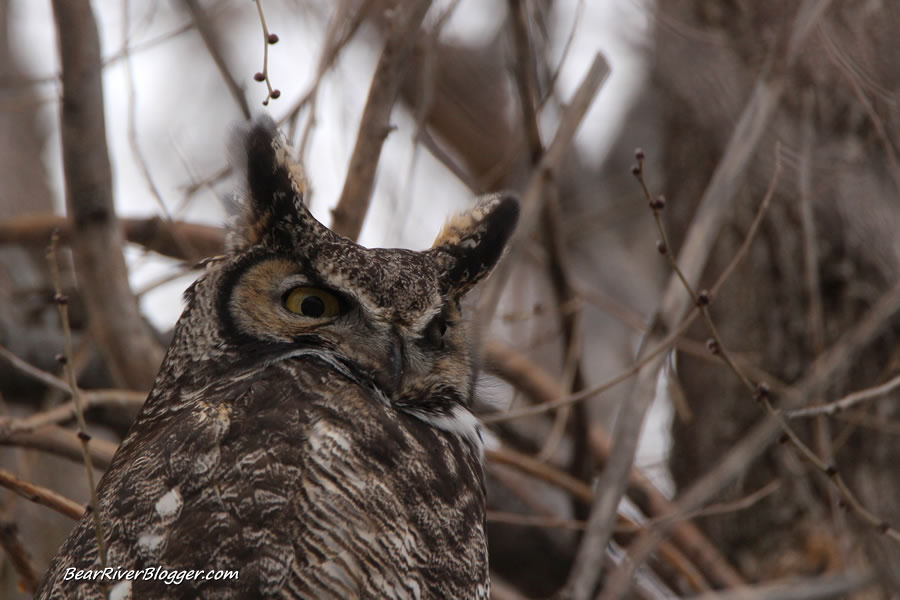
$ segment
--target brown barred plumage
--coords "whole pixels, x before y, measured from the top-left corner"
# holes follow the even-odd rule
[[[475,372],[459,299],[490,271],[500,257],[519,213],[515,199],[499,196],[483,198],[468,217],[455,219],[429,250],[367,249],[335,234],[314,220],[303,204],[304,177],[270,119],[259,118],[243,135],[241,166],[246,168],[247,196],[229,235],[227,255],[213,261],[186,294],[187,305],[149,398],[98,487],[108,549],[108,565],[124,570],[158,567],[168,570],[239,570],[239,580],[190,580],[174,586],[159,580],[63,581],[68,569],[100,568],[92,520],[85,515],[53,561],[36,598],[488,598],[489,594],[481,437],[471,409]]]

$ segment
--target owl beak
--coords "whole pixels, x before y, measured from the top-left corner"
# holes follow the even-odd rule
[[[402,340],[396,329],[393,333],[394,341],[392,348],[390,362],[390,368],[392,380],[392,390],[399,391],[401,388],[404,370],[404,357]]]
[[[392,399],[396,397],[402,388],[405,358],[403,349],[402,340],[398,332],[395,330],[391,332],[392,343],[388,355],[388,363],[385,369],[380,370],[374,374],[373,378],[379,388],[387,394]]]

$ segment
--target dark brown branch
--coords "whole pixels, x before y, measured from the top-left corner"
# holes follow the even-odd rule
[[[422,21],[431,4],[431,0],[412,0],[397,4],[392,10],[391,22],[383,50],[376,67],[363,113],[355,146],[351,156],[346,179],[336,207],[333,211],[332,230],[353,240],[358,238],[369,207],[379,157],[383,143],[391,129],[390,116],[404,78]]]
[[[516,62],[515,77],[531,163],[536,165],[543,153],[543,146],[540,135],[536,106],[538,96],[536,80],[536,63],[529,33],[528,16],[523,0],[508,0],[509,7],[512,19],[512,30],[516,52]]]
[[[533,171],[522,200],[522,213],[516,230],[510,243],[510,256],[499,265],[485,289],[479,302],[479,319],[482,324],[490,322],[510,272],[514,257],[520,254],[531,243],[530,239],[538,224],[542,211],[545,186],[556,178],[564,158],[569,150],[575,134],[609,72],[609,67],[602,54],[597,53],[594,58],[592,64],[568,105],[552,142]]]
[[[557,306],[574,308],[559,312],[563,335],[564,361],[563,381],[567,392],[578,392],[586,386],[583,372],[582,341],[579,325],[581,316],[580,299],[573,285],[561,224],[561,211],[558,188],[551,182],[543,196],[543,235],[548,258],[547,268]],[[522,0],[508,0],[516,51],[516,64],[515,75],[523,124],[525,130],[531,167],[536,167],[543,157],[544,149],[539,130],[537,101],[536,60],[531,42],[527,10]],[[589,480],[593,469],[588,444],[589,420],[585,402],[574,405],[559,408],[552,428],[540,456],[545,459],[551,457],[568,426],[573,430],[573,447],[570,473],[584,480]],[[576,511],[582,511],[581,504],[575,504]],[[576,512],[580,518],[587,516]]]
[[[40,582],[40,573],[31,556],[25,547],[19,534],[18,528],[15,523],[3,521],[0,524],[0,547],[3,548],[20,577],[20,584],[26,593],[35,593]]]
[[[148,389],[152,383],[163,353],[143,318],[129,286],[127,269],[122,251],[124,241],[116,216],[112,193],[112,178],[107,147],[102,91],[102,70],[98,31],[89,0],[53,0],[52,5],[57,28],[62,69],[62,89],[61,134],[67,208],[73,228],[72,248],[80,287],[90,318],[92,333],[115,380],[125,387]]]
[[[185,253],[185,244],[178,241],[185,240],[192,251],[196,251],[202,258],[221,254],[224,247],[224,232],[220,227],[177,221],[167,221],[158,217],[148,218],[123,218],[118,220],[126,240],[168,257],[184,260],[191,259]],[[58,230],[61,243],[72,243],[72,228],[70,222],[65,217],[49,214],[32,214],[0,221],[0,245],[9,244],[19,244],[43,247],[47,245],[54,230]]]

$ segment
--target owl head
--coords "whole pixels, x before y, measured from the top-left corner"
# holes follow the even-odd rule
[[[366,248],[329,230],[312,216],[304,202],[305,178],[301,167],[291,159],[291,151],[270,118],[259,118],[239,135],[235,166],[244,172],[246,187],[228,234],[226,256],[209,264],[207,271],[187,293],[188,307],[178,326],[184,330],[216,326],[203,337],[214,341],[198,353],[230,372],[287,359],[321,361],[370,389],[392,405],[436,423],[459,416],[461,407],[468,414],[475,376],[472,351],[461,302],[466,293],[489,274],[502,255],[519,216],[518,202],[510,196],[496,195],[481,198],[470,212],[451,219],[428,250]],[[215,321],[203,320],[192,311],[215,311]],[[179,329],[172,345],[178,346]]]

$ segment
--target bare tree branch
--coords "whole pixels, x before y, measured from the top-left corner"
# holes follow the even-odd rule
[[[724,154],[700,202],[678,259],[682,272],[671,274],[648,340],[654,341],[681,321],[690,309],[691,297],[685,291],[681,277],[685,278],[689,288],[696,287],[703,272],[710,252],[726,216],[732,208],[735,195],[757,146],[773,115],[785,86],[784,72],[793,64],[798,49],[805,40],[821,11],[809,10],[812,5],[827,6],[828,1],[806,0],[798,10],[788,45],[788,54],[783,64],[777,64],[772,73],[765,73],[760,77],[731,137]],[[638,378],[629,401],[623,404],[616,421],[612,456],[598,484],[601,493],[590,518],[588,528],[567,585],[567,592],[576,600],[585,600],[592,595],[600,575],[605,547],[611,533],[616,507],[625,488],[625,481],[635,454],[645,414],[653,399],[656,379],[664,357],[658,357]]]
[[[118,220],[126,240],[168,257],[184,260],[191,260],[193,256],[188,256],[186,245],[203,258],[220,254],[224,247],[224,233],[221,227],[178,221],[169,221],[156,216],[148,218],[123,218]],[[0,245],[11,244],[46,246],[53,231],[58,229],[61,243],[72,243],[72,226],[67,218],[56,215],[39,213],[3,220],[0,224]]]
[[[103,104],[99,36],[89,0],[53,0],[52,5],[57,28],[62,68],[63,93],[61,119],[61,131],[67,207],[75,234],[72,244],[79,284],[90,318],[92,331],[105,360],[115,379],[123,386],[146,389],[152,384],[163,353],[142,317],[128,283],[128,274],[122,250],[124,240],[117,221],[112,194],[112,177],[107,148]]]
[[[218,33],[212,25],[210,18],[196,0],[185,0],[186,5],[193,19],[202,40],[221,75],[231,95],[240,109],[245,119],[250,119],[251,113],[244,91],[234,78],[229,69],[222,52],[223,44]]]
[[[390,30],[386,35],[385,45],[375,70],[360,125],[355,147],[351,156],[346,179],[336,207],[333,211],[332,230],[353,240],[358,238],[369,207],[379,157],[383,143],[391,129],[390,118],[393,106],[398,96],[422,22],[431,4],[431,0],[411,0],[397,5],[392,10]]]
[[[39,429],[15,432],[8,435],[0,435],[0,445],[38,450],[60,456],[81,464],[83,460],[82,448],[77,433],[73,430],[50,424]],[[118,445],[109,441],[94,437],[88,449],[96,468],[106,469],[110,463]]]
[[[485,361],[490,371],[513,385],[539,405],[552,402],[558,398],[562,391],[556,378],[519,352],[491,339],[485,346]],[[681,521],[673,528],[673,536],[676,541],[695,562],[704,574],[719,585],[743,585],[744,580],[715,547],[694,524],[688,521]],[[639,470],[632,468],[629,484],[647,498],[651,516],[658,517],[671,514],[674,506]],[[591,445],[595,461],[602,465],[608,460],[611,444],[608,433],[598,423],[590,428]],[[595,495],[585,496],[571,486],[567,486],[568,491],[583,500],[592,501]],[[509,459],[511,454],[500,455],[492,454],[487,455],[493,460]]]
[[[609,72],[609,67],[602,54],[597,52],[589,69],[572,98],[562,118],[553,140],[534,170],[522,199],[522,213],[516,230],[510,242],[510,256],[500,264],[486,286],[478,305],[479,320],[483,325],[492,319],[511,269],[514,257],[519,255],[530,243],[530,238],[537,226],[542,213],[543,199],[546,184],[555,179],[584,116],[587,112]]]
[[[883,396],[900,387],[900,374],[880,385],[855,392],[847,395],[838,400],[826,404],[791,410],[786,412],[785,416],[790,419],[801,417],[809,417],[823,415],[832,415],[852,407],[862,402]]]
[[[0,469],[0,485],[16,493],[30,501],[50,508],[76,521],[80,520],[85,510],[83,506],[50,489],[27,482],[17,477],[12,473],[4,469]]]
[[[25,547],[15,523],[3,521],[0,524],[0,543],[21,578],[19,583],[26,592],[33,593],[37,590],[40,580],[40,573],[32,557]]]
[[[826,574],[813,577],[794,579],[788,581],[762,584],[753,586],[707,593],[692,598],[691,600],[824,600],[832,598],[843,598],[852,593],[861,591],[876,580],[871,572],[849,572],[847,573]]]

